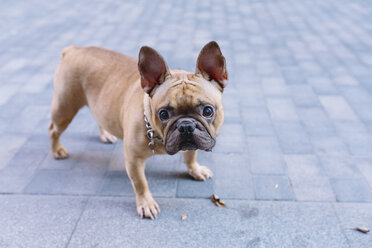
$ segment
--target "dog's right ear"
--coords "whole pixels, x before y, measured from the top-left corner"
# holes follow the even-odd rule
[[[167,75],[169,75],[169,71],[167,65],[161,55],[155,50],[147,46],[143,46],[140,50],[139,55],[138,67],[141,77],[141,85],[146,93],[150,94],[153,89],[157,86],[161,84],[165,81]]]

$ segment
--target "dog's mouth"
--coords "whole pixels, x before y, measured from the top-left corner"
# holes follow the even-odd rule
[[[188,150],[197,150],[198,148],[198,147],[196,143],[191,141],[186,141],[182,142],[181,140],[181,143],[179,145],[179,150],[185,151]]]
[[[215,141],[208,132],[204,125],[199,121],[194,118],[190,117],[184,117],[177,120],[173,123],[169,129],[165,142],[165,149],[168,154],[173,155],[179,151],[194,150],[201,149],[199,150],[211,151],[215,144]]]

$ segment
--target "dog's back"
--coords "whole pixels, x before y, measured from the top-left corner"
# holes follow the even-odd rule
[[[51,113],[52,121],[49,128],[51,137],[51,149],[55,158],[63,158],[67,156],[67,153],[59,143],[59,136],[67,127],[76,114],[83,106],[88,105],[99,126],[101,135],[101,141],[112,140],[114,139],[104,134],[109,132],[117,137],[122,138],[123,134],[123,130],[121,126],[121,113],[123,108],[127,108],[130,104],[131,100],[131,96],[144,94],[140,85],[140,76],[137,65],[137,60],[131,57],[99,47],[82,47],[70,46],[62,50],[62,59],[55,72],[54,79],[54,94],[51,107]],[[116,116],[114,120],[108,116]]]

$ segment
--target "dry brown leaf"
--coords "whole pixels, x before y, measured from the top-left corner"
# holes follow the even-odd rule
[[[364,227],[356,227],[355,230],[356,230],[363,233],[368,233],[370,230],[368,228]]]
[[[220,199],[217,195],[213,194],[211,197],[212,202],[214,202],[215,204],[215,202],[220,200]]]
[[[220,199],[217,195],[213,194],[211,197],[211,201],[214,203],[215,203],[216,206],[221,207],[225,207],[226,205],[226,203]]]
[[[216,201],[215,204],[219,207],[225,207],[226,205],[226,203],[222,201]]]
[[[184,221],[188,216],[185,212],[183,215],[182,213],[181,220]]]

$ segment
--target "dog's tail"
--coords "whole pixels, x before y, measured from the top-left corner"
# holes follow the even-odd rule
[[[62,51],[62,58],[64,58],[69,51],[76,48],[75,46],[71,46],[64,48]]]

